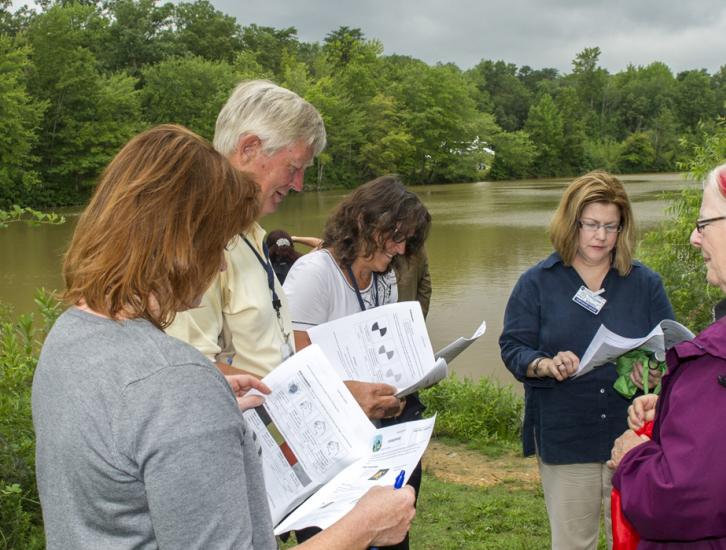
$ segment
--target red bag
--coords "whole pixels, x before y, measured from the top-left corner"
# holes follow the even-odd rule
[[[638,534],[622,512],[621,499],[620,493],[617,489],[613,488],[611,492],[611,512],[613,543],[613,550],[636,550],[640,539]],[[639,435],[645,435],[652,438],[653,421],[647,421],[640,429],[635,432]]]

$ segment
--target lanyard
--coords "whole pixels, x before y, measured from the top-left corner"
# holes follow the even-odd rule
[[[350,265],[347,266],[347,271],[357,298],[361,311],[366,311],[366,307],[364,302],[359,288],[355,277],[353,274],[352,269]],[[374,271],[372,275],[373,288],[374,308],[379,306],[378,290],[378,286],[377,282],[378,275]]]
[[[265,259],[263,259],[253,245],[248,240],[244,235],[243,237],[244,241],[252,251],[259,262],[267,274],[268,285],[272,296],[272,305],[276,313],[283,337],[287,340],[288,336],[283,329],[281,314],[281,302],[276,292],[274,283],[275,277],[273,269],[271,265],[269,254],[269,249],[266,243],[263,243],[263,248]]]

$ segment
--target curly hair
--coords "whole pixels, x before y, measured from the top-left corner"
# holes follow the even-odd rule
[[[66,285],[64,299],[72,305],[83,301],[92,309],[111,318],[145,318],[160,328],[168,327],[177,311],[191,308],[219,271],[225,246],[232,237],[246,229],[256,218],[259,212],[258,187],[250,177],[237,170],[205,140],[183,127],[163,124],[140,134],[127,143],[106,168],[87,207],[80,218],[65,258],[63,271]]]
[[[586,206],[593,203],[607,203],[616,205],[619,209],[621,230],[618,234],[613,254],[613,264],[621,276],[627,275],[632,267],[633,253],[635,246],[635,224],[630,201],[621,180],[605,171],[592,171],[572,181],[565,191],[549,227],[549,236],[554,249],[559,253],[565,265],[571,265],[576,255],[579,241],[579,229],[578,222]]]
[[[431,217],[427,209],[414,193],[407,190],[397,175],[386,175],[361,185],[341,201],[327,220],[323,238],[323,247],[333,249],[337,260],[343,265],[350,265],[357,257],[369,257],[382,247],[387,240],[392,239],[397,241],[406,240],[406,258],[416,253],[420,249],[427,238],[431,223]]]

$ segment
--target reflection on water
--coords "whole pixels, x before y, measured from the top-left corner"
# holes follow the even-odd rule
[[[453,363],[452,370],[460,376],[473,377],[488,376],[508,384],[513,380],[501,363],[497,342],[502,326],[503,311],[510,291],[520,274],[551,252],[546,229],[568,179],[546,179],[521,181],[412,187],[431,211],[434,225],[427,245],[433,282],[433,295],[428,324],[434,348],[438,349],[460,335],[469,336],[484,318],[487,322],[488,332]],[[0,231],[0,301],[10,303],[19,311],[29,311],[33,309],[32,294],[36,287],[63,288],[60,273],[61,255],[71,235],[77,217],[71,216],[70,222],[62,226],[30,227],[18,224]],[[277,213],[264,218],[265,229],[284,228],[294,235],[320,235],[327,215],[344,194],[342,190],[316,193],[290,194]],[[676,192],[688,184],[677,174],[623,176],[634,207],[636,221],[641,234],[664,219],[667,202],[664,195]]]

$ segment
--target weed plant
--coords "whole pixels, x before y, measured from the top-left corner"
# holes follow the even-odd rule
[[[36,294],[36,300],[39,310],[39,321],[34,314],[22,315],[12,321],[12,313],[5,307],[0,312],[0,549],[39,549],[44,547],[42,519],[35,478],[35,449],[31,410],[31,391],[33,374],[37,363],[38,352],[47,333],[60,312],[60,305],[50,293],[40,289]]]
[[[452,377],[422,392],[421,399],[427,407],[426,416],[437,415],[435,436],[449,438],[466,443],[475,448],[491,453],[497,449],[519,447],[523,409],[523,398],[515,393],[510,386],[503,386],[484,378],[477,381]]]

